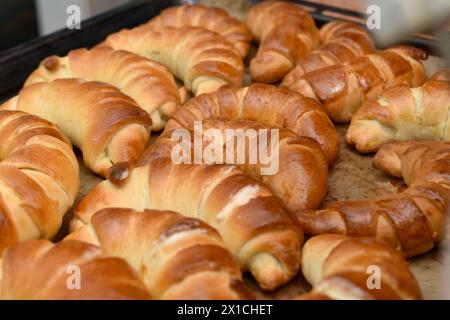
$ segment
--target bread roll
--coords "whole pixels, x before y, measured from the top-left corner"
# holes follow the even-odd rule
[[[108,255],[122,258],[128,262],[146,285],[149,292],[157,299],[181,299],[185,300],[202,299],[208,300],[215,299],[249,299],[254,297],[242,282],[241,273],[239,265],[232,255],[223,246],[223,242],[217,231],[199,220],[192,218],[186,218],[174,212],[164,211],[148,210],[137,212],[131,209],[115,209],[109,208],[96,213],[92,218],[91,223],[77,230],[69,235],[65,240],[79,240],[100,246],[103,252]]]
[[[368,238],[352,238],[340,235],[328,235],[324,234],[310,239],[305,243],[302,261],[304,276],[313,287],[313,291],[309,294],[299,296],[300,299],[310,299],[363,300],[421,299],[422,295],[416,279],[409,269],[407,264],[402,255],[390,247],[374,239]]]
[[[253,6],[249,12],[247,18],[247,25],[256,39],[261,43],[256,56],[250,63],[250,71],[253,81],[265,83],[274,83],[282,80],[285,75],[294,68],[297,63],[320,44],[319,32],[315,24],[314,20],[308,12],[296,4],[288,2],[278,1],[264,1]]]
[[[176,77],[184,82],[185,87],[196,95],[212,92],[226,84],[241,86],[244,69],[242,59],[234,47],[222,36],[206,29],[199,27],[168,27],[154,28],[146,25],[129,30],[123,30],[108,37],[100,46],[126,50],[157,61],[167,66]]]
[[[186,93],[179,89],[170,71],[161,64],[129,52],[107,48],[95,48],[91,50],[81,49],[72,51],[65,57],[52,56],[44,60],[26,81],[25,86],[41,82],[50,82],[56,79],[67,78],[78,78],[88,81],[97,81],[104,82],[116,87],[136,101],[139,106],[151,116],[153,124],[151,128],[155,131],[162,130],[169,116],[184,100]]]
[[[117,186],[107,181],[99,184],[84,198],[75,211],[75,218],[72,223],[72,231],[89,222],[93,214],[102,209],[111,207],[130,208],[141,211],[145,209],[168,210],[178,212],[187,217],[199,218],[218,230],[224,241],[226,248],[234,254],[244,271],[250,271],[262,288],[268,290],[275,289],[292,279],[300,268],[300,250],[303,239],[302,231],[298,227],[279,199],[262,183],[249,177],[236,167],[224,165],[198,165],[174,164],[170,158],[160,158],[143,167],[138,167],[131,171],[130,177],[121,185]]]
[[[123,94],[117,88],[98,82],[89,82],[73,79],[60,79],[47,83],[39,83],[26,87],[20,91],[19,95],[0,106],[0,110],[21,110],[39,116],[57,125],[69,138],[73,145],[82,150],[84,162],[90,170],[113,181],[121,181],[127,177],[129,164],[135,161],[147,147],[150,135],[150,129],[152,122],[148,114],[137,105],[135,101]]]
[[[67,241],[55,244],[45,240],[35,240],[22,242],[9,247],[0,261],[0,299],[5,300],[146,300],[152,298],[145,287],[136,274],[123,259],[105,256],[98,247],[78,241]]]
[[[364,153],[377,151],[381,145],[393,141],[424,140],[446,141],[450,140],[450,127],[447,123],[450,106],[450,82],[431,80],[419,87],[411,88],[406,85],[400,85],[386,90],[377,101],[369,101],[364,104],[353,117],[346,135],[347,144],[355,145],[358,151]]]
[[[374,163],[376,167],[394,176],[403,178],[409,187],[401,193],[382,199],[335,202],[325,209],[316,211],[299,211],[296,215],[299,222],[309,235],[316,235],[326,233],[334,233],[352,236],[372,237],[389,244],[393,247],[403,252],[406,257],[410,257],[425,253],[430,250],[441,240],[444,233],[446,224],[445,220],[449,212],[450,204],[449,174],[450,170],[450,142],[425,142],[411,141],[409,142],[396,142],[383,145],[375,156]]]
[[[250,43],[252,39],[252,35],[243,22],[233,17],[224,9],[217,7],[210,7],[200,4],[191,5],[186,4],[179,6],[171,7],[164,10],[157,16],[149,21],[146,25],[150,27],[155,28],[166,26],[180,27],[187,26],[201,27],[220,34],[231,43],[244,59],[250,49]]]
[[[0,111],[0,253],[0,257],[7,246],[20,241],[34,239],[52,239],[59,230],[66,212],[72,207],[79,189],[79,166],[68,139],[57,127],[42,119],[19,111]]]

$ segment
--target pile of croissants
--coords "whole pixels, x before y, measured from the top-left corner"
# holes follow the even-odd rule
[[[50,56],[31,74],[18,95],[0,106],[0,299],[255,299],[255,294],[242,278],[248,272],[262,290],[272,291],[288,283],[301,271],[312,287],[311,292],[298,295],[295,299],[422,299],[421,290],[405,259],[428,252],[442,239],[450,206],[450,141],[450,69],[440,71],[428,80],[422,62],[428,54],[419,48],[400,46],[378,51],[366,30],[351,22],[333,21],[319,29],[308,11],[290,2],[266,1],[253,5],[244,23],[229,15],[225,10],[201,5],[186,5],[168,8],[144,25],[112,34],[94,48],[73,50],[66,57]],[[169,158],[176,143],[171,136],[176,129],[193,130],[195,121],[218,130],[279,128],[279,171],[273,175],[260,175],[261,164],[176,164]],[[339,157],[339,138],[334,123],[350,123],[345,141],[361,153],[375,153],[374,166],[405,181],[407,189],[388,198],[359,201],[339,201],[319,210],[327,191],[328,170]],[[79,164],[73,146],[80,150],[86,168],[105,178],[76,205],[68,236],[58,243],[50,242],[61,228],[65,214],[73,207],[80,188]],[[260,44],[255,57],[250,60],[249,69],[253,84],[243,88],[244,63],[253,42]],[[375,266],[380,273],[379,286],[370,285],[370,272]],[[71,284],[71,270],[78,271],[79,279]],[[150,143],[151,132],[160,134],[154,143]]]

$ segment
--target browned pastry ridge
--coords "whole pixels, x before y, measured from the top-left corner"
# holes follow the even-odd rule
[[[400,253],[388,246],[372,238],[352,238],[341,235],[326,234],[313,237],[308,240],[303,248],[302,269],[304,276],[313,287],[312,292],[298,296],[297,299],[308,300],[336,299],[341,300],[387,300],[410,299],[422,299],[422,295],[416,279],[409,269],[408,264]]]
[[[130,51],[136,54],[155,60],[167,66],[176,77],[184,82],[185,87],[196,95],[211,92],[226,84],[241,86],[244,69],[243,61],[236,49],[221,35],[200,27],[165,27],[155,28],[144,25],[130,30],[126,29],[111,35],[99,46]]]
[[[164,10],[157,16],[151,20],[146,24],[148,27],[155,28],[166,26],[180,27],[189,26],[202,27],[222,35],[228,42],[234,46],[243,59],[247,54],[253,37],[246,25],[239,20],[233,17],[224,9],[216,7],[210,7],[199,4],[191,5],[186,5],[171,7]]]
[[[146,300],[151,298],[145,286],[139,279],[137,275],[123,259],[112,257],[106,257],[98,247],[78,241],[66,241],[55,244],[45,240],[31,240],[15,244],[7,248],[3,257],[0,261],[0,299],[7,300]]]
[[[25,86],[41,82],[50,82],[56,79],[65,78],[78,78],[88,81],[98,81],[107,83],[116,87],[136,101],[140,107],[150,114],[153,122],[152,130],[157,131],[163,129],[168,117],[184,100],[186,93],[180,92],[172,75],[166,67],[159,63],[134,54],[129,52],[107,48],[95,48],[91,50],[81,49],[72,51],[65,57],[52,56],[44,60],[26,81]]]
[[[150,116],[129,97],[122,93],[116,88],[100,82],[87,82],[75,79],[58,79],[49,83],[39,83],[28,86],[21,90],[18,96],[0,106],[0,110],[21,110],[39,116],[57,125],[69,138],[73,145],[82,150],[84,162],[90,170],[114,181],[126,178],[129,164],[135,161],[147,147],[150,135],[150,129],[152,122]]]
[[[200,165],[174,164],[170,158],[159,158],[144,166],[132,169],[129,178],[119,186],[106,181],[102,182],[87,195],[75,210],[75,218],[72,222],[72,231],[89,222],[94,213],[105,208],[131,208],[141,211],[145,209],[168,210],[178,212],[187,217],[199,218],[219,231],[227,249],[231,251],[239,262],[242,270],[251,272],[262,288],[268,290],[275,289],[292,279],[300,269],[301,246],[303,242],[303,233],[285,208],[281,200],[277,197],[262,183],[251,178],[235,166],[223,165]]]
[[[280,1],[264,1],[253,6],[249,12],[247,18],[247,24],[254,37],[261,43],[256,56],[251,62],[250,67],[250,71],[253,81],[265,83],[274,83],[282,80],[284,76],[294,68],[297,63],[320,44],[320,39],[319,32],[315,24],[314,20],[308,12],[297,5],[292,3]]]
[[[204,140],[200,151],[202,156],[206,154],[206,159],[202,159],[203,163],[214,164],[237,164],[244,171],[253,177],[261,180],[268,185],[274,194],[282,199],[290,211],[294,211],[302,209],[317,209],[327,193],[328,164],[327,159],[319,144],[313,139],[299,136],[289,129],[275,129],[257,122],[240,120],[236,121],[226,121],[214,118],[203,120],[201,138]],[[158,138],[157,142],[151,145],[143,155],[136,165],[144,165],[159,157],[172,157],[182,145],[177,138],[177,128],[172,131],[166,131]],[[190,133],[189,142],[183,142],[189,150],[186,155],[175,154],[176,157],[186,156],[187,163],[195,163],[196,152],[195,145],[195,133]],[[221,139],[215,135],[207,136],[211,130],[216,130],[220,133]],[[233,134],[229,135],[227,130],[233,130]],[[231,146],[233,154],[227,153]],[[260,152],[264,145],[266,152]]]
[[[450,209],[450,142],[418,142],[396,142],[383,145],[374,158],[374,163],[376,167],[394,176],[403,178],[409,187],[404,191],[385,199],[377,200],[347,201],[335,202],[325,209],[314,211],[299,211],[296,215],[306,234],[313,235],[325,233],[334,233],[355,236],[371,237],[381,240],[402,251],[407,258],[427,252],[441,239],[445,228],[445,220]]]
[[[253,84],[246,88],[224,87],[211,94],[203,95],[190,100],[181,108],[173,114],[167,124],[165,131],[170,132],[177,128],[193,128],[195,121],[201,121],[206,119],[217,118],[225,120],[245,120],[259,122],[268,126],[284,128],[294,131],[297,135],[308,137],[318,142],[322,148],[330,165],[337,159],[339,148],[339,139],[336,129],[320,105],[312,99],[306,98],[289,90],[276,88],[275,86],[260,84]]]
[[[216,230],[197,219],[183,217],[176,212],[149,210],[140,213],[130,209],[113,209],[109,208],[96,213],[92,218],[91,223],[77,230],[69,235],[65,240],[79,240],[99,246],[105,255],[119,257],[127,261],[137,273],[144,283],[152,296],[158,299],[180,299],[187,300],[200,299],[204,300],[219,299],[250,299],[254,297],[243,283],[238,262],[223,246],[222,239]]]
[[[355,145],[357,150],[364,153],[376,151],[382,144],[394,141],[419,140],[429,140],[446,141],[450,140],[450,128],[448,116],[450,108],[450,82],[444,81],[430,80],[420,87],[412,88],[402,85],[391,88],[384,92],[378,101],[369,101],[364,104],[353,117],[346,135],[347,144]]]
[[[44,120],[22,112],[14,111],[0,111],[0,252],[0,256],[8,245],[25,240],[45,238],[50,239],[56,234],[62,224],[63,216],[73,204],[79,190],[79,167],[68,138],[55,126]]]
[[[450,68],[446,68],[438,71],[434,74],[432,75],[431,79],[433,80],[446,81],[450,81]]]
[[[304,74],[298,81],[288,83],[283,81],[282,86],[317,100],[324,106],[332,120],[338,122],[349,122],[364,101],[376,99],[387,89],[396,85],[403,84],[413,87],[422,85],[426,79],[425,71],[421,61],[427,58],[426,52],[414,47],[403,46],[388,49],[383,51],[357,58],[348,63],[334,65]]]
[[[375,48],[374,43],[367,31],[355,23],[344,21],[333,21],[324,25],[320,30],[320,35],[322,46],[314,50],[299,61],[296,66],[283,80],[283,85],[288,86],[298,81],[306,73],[321,69],[333,65],[345,63],[362,56],[375,52]]]

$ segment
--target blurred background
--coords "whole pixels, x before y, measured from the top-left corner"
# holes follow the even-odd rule
[[[129,2],[133,0],[1,0],[0,13],[0,51],[14,46],[37,37],[40,35],[45,35],[64,28],[68,14],[66,12],[68,6],[73,5],[78,5],[81,10],[81,16],[83,20],[95,15]]]
[[[68,15],[66,11],[70,5],[77,5],[81,10],[81,16],[83,20],[116,7],[136,0],[1,0],[0,13],[0,51],[22,43],[33,38],[51,33],[65,27]],[[449,29],[449,24],[444,22],[450,13],[450,0],[307,0],[312,3],[326,4],[359,12],[365,15],[368,5],[375,4],[380,7],[382,12],[381,18],[383,23],[383,29],[374,31],[377,39],[387,45],[393,42],[406,33],[423,31],[427,31],[435,37],[441,36],[432,31]],[[242,13],[251,5],[252,0],[187,0],[179,2],[199,2],[226,7]],[[333,12],[329,12],[330,16],[340,19],[341,15]],[[450,38],[443,38],[441,42],[448,42],[450,47]],[[363,23],[364,19],[352,19]]]
[[[38,36],[38,25],[36,13],[35,0],[2,0],[2,6],[0,6],[0,50],[3,50]]]

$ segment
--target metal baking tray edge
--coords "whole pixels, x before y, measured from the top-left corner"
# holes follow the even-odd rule
[[[65,29],[46,36],[34,39],[25,43],[2,52],[0,52],[0,102],[1,102],[17,94],[26,79],[42,60],[51,55],[65,55],[70,51],[77,48],[86,47],[90,47],[100,42],[105,39],[107,35],[125,28],[131,28],[147,21],[160,13],[160,11],[168,7],[181,4],[181,0],[139,0],[116,8],[82,22],[80,30],[73,30]]]

